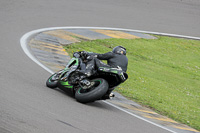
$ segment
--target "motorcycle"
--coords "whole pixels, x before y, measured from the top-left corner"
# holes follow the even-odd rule
[[[110,94],[113,89],[114,88],[128,79],[128,76],[126,72],[122,71],[122,69],[120,68],[116,68],[100,67],[96,70],[95,70],[94,74],[88,77],[84,74],[80,72],[81,68],[81,66],[86,64],[88,56],[85,51],[80,51],[82,52],[74,52],[73,56],[65,68],[55,73],[48,78],[46,82],[46,86],[50,88],[55,88],[57,87],[65,92],[72,94],[78,102],[85,103],[93,102],[97,100],[103,100],[110,99]]]

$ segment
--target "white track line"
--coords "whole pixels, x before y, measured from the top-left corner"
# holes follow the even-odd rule
[[[120,108],[120,107],[106,101],[102,101],[105,103],[118,109],[130,115],[142,120],[149,123],[161,128],[173,133],[178,133],[165,127],[150,121],[151,120],[148,120],[144,118],[132,113],[128,111],[123,109],[124,108]]]
[[[27,46],[27,42],[29,41],[31,37],[38,33],[51,30],[66,29],[102,29],[113,30],[128,31],[144,33],[151,34],[162,35],[166,36],[177,37],[191,39],[195,39],[200,40],[200,38],[198,37],[187,36],[181,35],[170,34],[166,33],[152,32],[148,31],[134,30],[128,29],[116,28],[98,27],[51,27],[53,28],[48,28],[40,29],[32,31],[29,32],[22,36],[22,38],[20,40],[21,46],[24,51],[29,58],[30,58],[36,63],[46,70],[52,74],[54,73],[53,71],[49,69],[41,63],[32,55]],[[176,132],[162,126],[152,122],[146,119],[125,110],[113,104],[106,101],[102,101],[105,103],[122,111],[130,115],[145,121],[146,122],[147,122],[161,128],[173,133],[177,133]]]
[[[36,34],[40,32],[36,32],[40,30],[36,30],[34,31],[29,32],[22,36],[22,38],[20,40],[21,46],[26,55],[36,63],[43,68],[52,74],[55,73],[53,71],[49,69],[41,63],[32,55],[27,46],[29,44],[27,44],[31,37]]]

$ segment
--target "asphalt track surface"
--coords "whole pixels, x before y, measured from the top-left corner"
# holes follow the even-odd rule
[[[146,132],[150,133],[171,132],[131,116],[109,105],[102,102],[97,102],[85,105],[78,103],[72,98],[61,92],[49,89],[45,85],[45,80],[49,77],[49,73],[29,59],[24,53],[20,45],[20,38],[27,32],[37,29],[49,27],[72,26],[87,26],[112,27],[152,31],[176,34],[200,37],[200,0],[152,0],[148,1],[144,0],[109,0],[111,1],[103,0],[67,0],[52,1],[42,0],[26,1],[20,0],[16,1],[12,0],[0,1],[0,24],[1,28],[0,33],[0,40],[1,44],[0,55],[0,127],[0,133],[25,133],[29,132],[34,133],[64,133],[68,132],[72,133],[85,132],[90,133],[111,132],[142,133]]]

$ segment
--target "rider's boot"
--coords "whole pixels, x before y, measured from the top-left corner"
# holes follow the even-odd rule
[[[105,94],[102,98],[102,100],[111,99],[116,96],[115,95],[115,94],[111,92],[115,89],[115,87],[113,88],[109,88],[109,89],[106,94],[106,96]]]
[[[105,95],[101,98],[102,100],[111,99],[116,96],[115,95],[114,93],[109,93],[111,94],[107,94]]]
[[[115,94],[114,93],[110,93],[109,97],[111,98],[115,97]]]

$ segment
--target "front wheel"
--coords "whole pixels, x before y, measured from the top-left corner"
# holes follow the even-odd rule
[[[99,78],[91,80],[91,84],[93,81],[94,85],[90,88],[88,89],[84,89],[80,87],[76,92],[75,95],[76,100],[79,102],[83,103],[87,103],[92,102],[101,98],[105,95],[107,91],[109,86],[108,85],[107,81],[101,78]]]
[[[58,71],[60,72],[55,73],[48,78],[46,82],[46,86],[50,88],[56,88],[57,86],[58,81],[59,77],[63,70]]]

